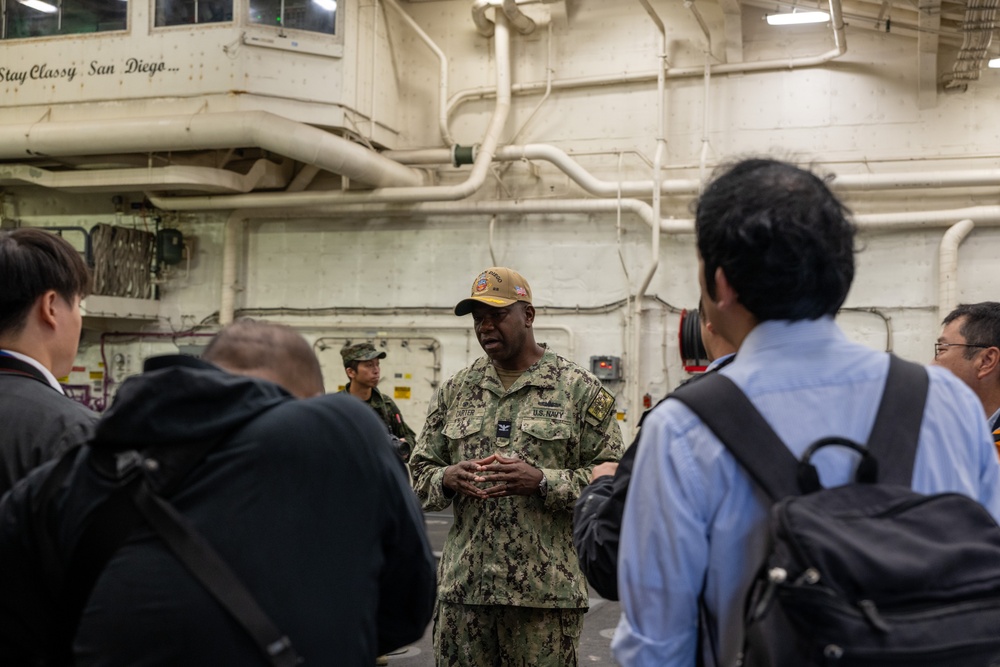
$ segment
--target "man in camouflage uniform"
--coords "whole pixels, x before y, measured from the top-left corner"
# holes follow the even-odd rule
[[[399,440],[399,452],[404,460],[408,460],[416,435],[403,419],[399,409],[392,399],[378,391],[377,386],[380,380],[380,367],[379,360],[387,356],[384,351],[377,351],[372,343],[365,342],[346,346],[341,349],[341,353],[348,378],[348,382],[342,392],[350,394],[370,405],[386,425],[390,433]]]
[[[623,450],[614,399],[592,374],[534,341],[530,286],[517,272],[496,266],[478,275],[470,296],[455,307],[456,316],[472,313],[476,335],[486,355],[455,375],[440,389],[430,409],[424,430],[410,461],[414,485],[425,510],[441,510],[454,503],[454,524],[443,548],[439,569],[439,594],[433,634],[438,666],[521,665],[560,667],[577,665],[577,650],[589,593],[572,544],[572,509],[595,464],[619,459]]]

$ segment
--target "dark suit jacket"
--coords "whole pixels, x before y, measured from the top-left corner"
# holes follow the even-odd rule
[[[88,438],[99,415],[55,390],[37,369],[19,360],[0,355],[0,497],[31,470]]]
[[[603,597],[610,600],[618,600],[617,573],[617,562],[620,532],[627,493],[639,443],[642,421],[640,418],[639,431],[620,461],[614,476],[601,477],[583,489],[574,509],[573,538],[581,568],[591,586]],[[722,358],[708,372],[714,372],[728,364],[734,357],[730,355]],[[700,376],[696,376],[687,381],[696,381]]]

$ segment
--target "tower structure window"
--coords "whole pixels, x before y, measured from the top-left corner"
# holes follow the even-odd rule
[[[233,21],[233,0],[155,0],[155,27],[209,23],[228,22]]]
[[[249,20],[251,24],[276,26],[281,28],[301,30],[332,35],[336,35],[337,0],[251,0],[249,8]]]
[[[2,0],[2,39],[12,39],[127,30],[128,2],[123,0]]]

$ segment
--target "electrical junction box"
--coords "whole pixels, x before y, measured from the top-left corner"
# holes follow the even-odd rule
[[[606,381],[614,381],[621,380],[621,372],[620,357],[614,356],[591,356],[591,368],[592,372],[599,380]]]

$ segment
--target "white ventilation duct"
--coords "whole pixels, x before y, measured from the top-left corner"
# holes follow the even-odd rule
[[[33,185],[57,190],[95,192],[119,192],[123,190],[188,190],[212,193],[245,193],[257,189],[275,189],[285,187],[288,183],[291,169],[260,158],[245,175],[230,170],[192,166],[170,166],[154,168],[108,169],[84,169],[64,171],[53,171],[30,165],[0,165],[0,186],[11,185]]]
[[[162,117],[139,117],[66,122],[37,122],[20,125],[0,125],[0,159],[22,159],[28,156],[69,156],[223,149],[238,147],[256,147],[377,187],[422,185],[425,179],[421,172],[394,162],[358,144],[320,129],[263,111],[212,113]]]
[[[500,13],[497,17],[494,41],[497,97],[495,107],[484,136],[476,151],[471,172],[464,182],[449,186],[388,187],[367,192],[337,192],[333,191],[274,193],[253,193],[244,195],[211,197],[161,197],[147,195],[154,205],[165,210],[229,210],[254,208],[267,209],[294,207],[299,208],[311,208],[334,204],[345,205],[356,203],[405,203],[425,201],[452,201],[466,198],[476,193],[484,184],[497,150],[500,135],[506,125],[511,104],[511,68],[509,31],[504,14]],[[383,156],[382,159],[402,169],[407,168]]]
[[[944,317],[953,310],[957,304],[958,286],[958,250],[961,243],[975,226],[973,220],[966,218],[951,226],[945,233],[940,243],[939,256],[939,288],[938,321],[943,321]]]

